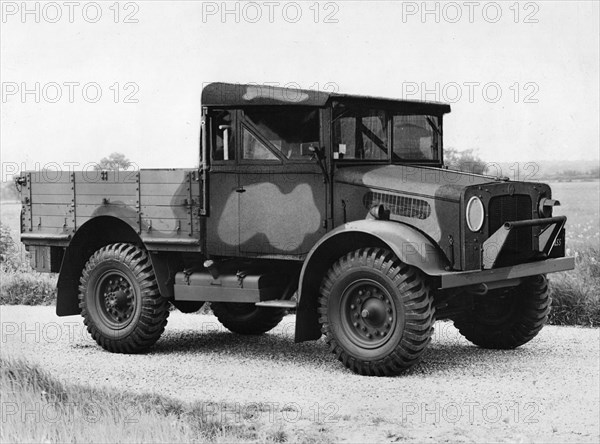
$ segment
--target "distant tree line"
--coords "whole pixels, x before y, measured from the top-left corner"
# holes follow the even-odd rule
[[[582,170],[568,169],[551,174],[547,174],[541,177],[547,180],[561,180],[559,181],[567,180],[565,181],[574,180],[591,180],[600,178],[600,167],[594,167],[586,171]]]
[[[474,149],[469,149],[461,151],[453,148],[444,148],[444,163],[451,169],[476,174],[484,174],[487,167],[487,163],[481,159]]]

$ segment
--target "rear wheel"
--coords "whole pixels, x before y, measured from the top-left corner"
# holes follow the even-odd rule
[[[286,314],[286,309],[266,307],[258,307],[252,303],[242,303],[212,302],[211,307],[213,312],[218,319],[226,328],[235,333],[247,335],[257,335],[269,331],[278,325]]]
[[[88,331],[96,342],[108,351],[122,353],[134,353],[146,350],[158,340],[165,328],[167,322],[169,302],[160,295],[152,266],[146,252],[138,247],[130,244],[118,243],[103,247],[94,253],[86,264],[81,276],[79,290],[80,308]]]
[[[390,251],[377,248],[366,248],[351,252],[337,261],[323,280],[319,302],[320,321],[324,335],[332,353],[353,372],[365,375],[396,375],[418,362],[432,335],[434,319],[433,299],[425,278],[419,270],[403,263]]]
[[[543,274],[525,279],[519,286],[495,290],[483,296],[475,296],[470,308],[463,314],[455,318],[454,324],[465,338],[480,347],[492,349],[513,349],[530,341],[537,335],[546,323],[550,309],[551,299],[548,292],[547,279]]]

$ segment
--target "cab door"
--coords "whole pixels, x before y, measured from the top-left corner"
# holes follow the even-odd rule
[[[206,246],[208,254],[223,256],[234,256],[239,254],[239,220],[238,170],[237,147],[238,135],[236,129],[238,122],[237,110],[219,109],[211,109],[207,115],[207,125],[210,156],[210,165],[207,185],[208,189],[209,215],[206,222]]]
[[[271,255],[296,257],[304,255],[327,231],[327,188],[322,170],[312,155],[311,147],[322,147],[320,110],[316,108],[279,106],[266,108],[254,107],[243,110],[239,113],[238,187],[236,191],[239,197],[239,249],[242,256],[267,256]]]

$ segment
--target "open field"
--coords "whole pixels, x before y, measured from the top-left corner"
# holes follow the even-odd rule
[[[576,250],[591,246],[596,248],[600,248],[600,182],[596,181],[588,182],[560,182],[550,183],[552,190],[554,199],[558,199],[561,203],[561,207],[555,207],[554,215],[566,215],[568,219],[566,227],[566,245],[567,249]]]

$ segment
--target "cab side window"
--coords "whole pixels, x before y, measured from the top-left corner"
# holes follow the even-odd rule
[[[267,108],[255,107],[244,110],[245,121],[252,130],[244,128],[243,143],[243,155],[245,159],[277,160],[279,158],[273,153],[278,153],[281,157],[294,160],[309,160],[312,153],[308,148],[312,145],[319,145],[320,134],[319,113],[317,108],[295,106],[291,107],[282,106]],[[268,144],[262,142],[252,134],[253,130]]]
[[[339,104],[334,109],[333,137],[334,143],[333,159],[384,160],[389,159],[388,138],[388,124],[385,111],[381,110],[362,109],[349,107]]]
[[[231,160],[235,160],[234,116],[234,112],[229,110],[217,110],[212,114],[211,119],[212,159],[216,161]]]
[[[243,158],[251,160],[278,160],[277,156],[271,151],[256,137],[246,128],[243,128]]]

